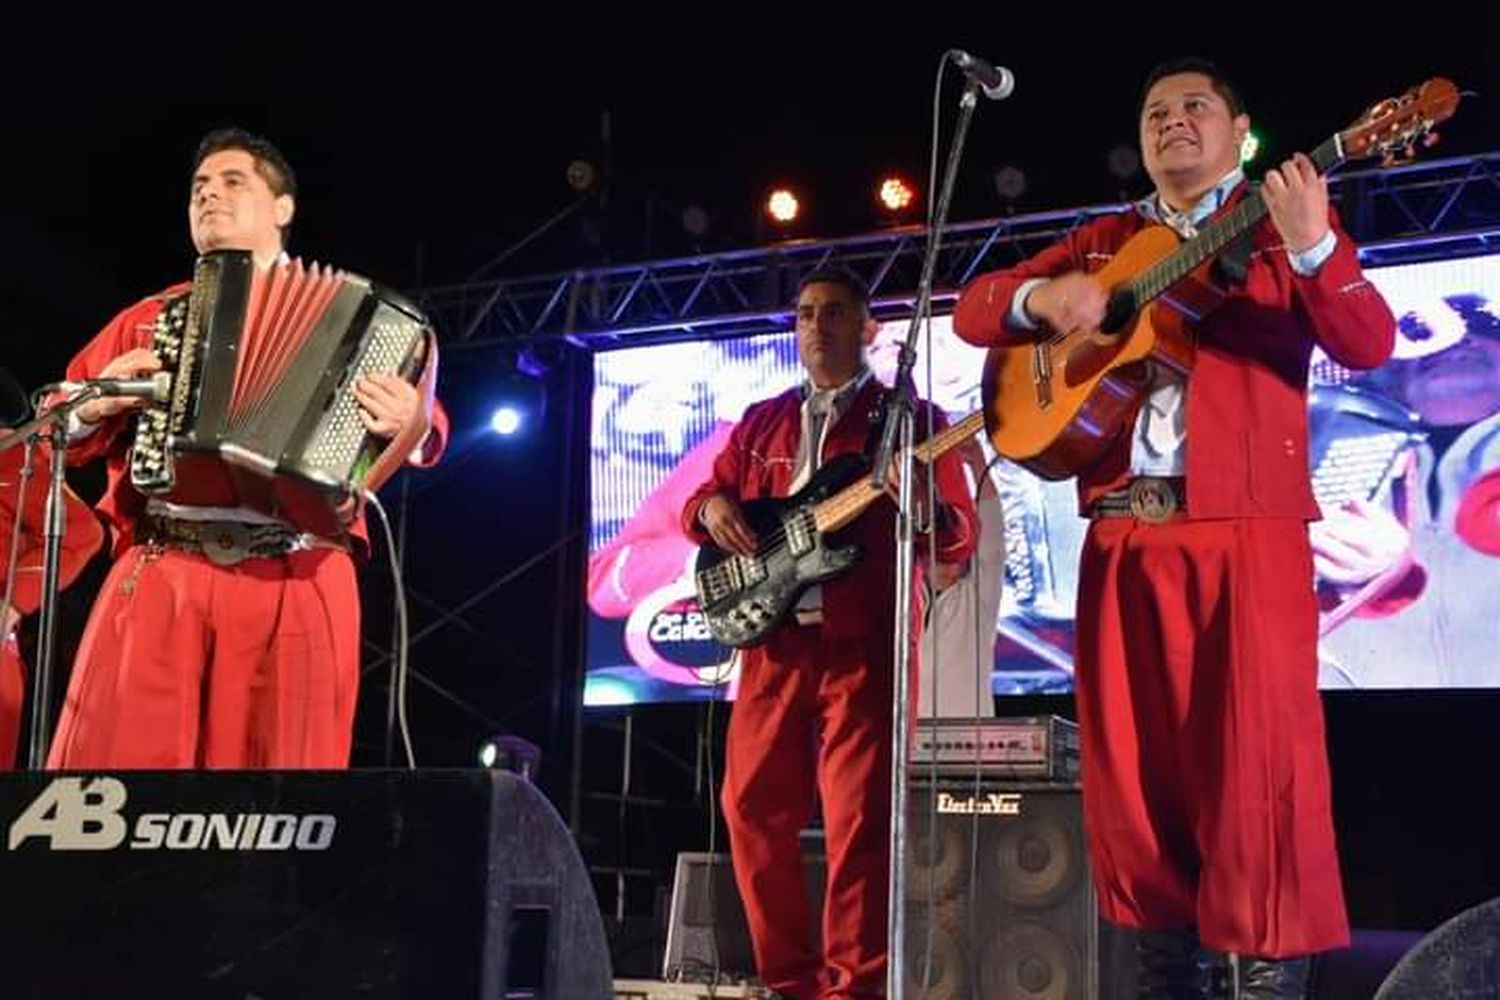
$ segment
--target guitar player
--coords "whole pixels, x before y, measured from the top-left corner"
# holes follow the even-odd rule
[[[1349,369],[1374,368],[1391,353],[1395,326],[1390,310],[1359,268],[1354,245],[1330,211],[1326,183],[1301,154],[1268,171],[1258,191],[1269,213],[1218,261],[1211,277],[1226,297],[1195,325],[1196,357],[1183,375],[1157,369],[1100,458],[1076,470],[1081,513],[1091,519],[1081,558],[1077,619],[1077,705],[1082,738],[1085,816],[1101,915],[1138,932],[1141,997],[1206,996],[1215,968],[1236,981],[1235,997],[1302,997],[1311,955],[1350,941],[1335,846],[1317,675],[1317,615],[1307,523],[1317,517],[1307,460],[1307,367],[1314,344]],[[1129,211],[1097,218],[1016,267],[981,275],[965,289],[955,313],[955,330],[972,343],[991,347],[1035,341],[1041,335],[1102,326],[1108,290],[1092,276],[1147,227],[1169,226],[1183,239],[1250,196],[1238,155],[1250,123],[1236,89],[1216,66],[1190,58],[1159,66],[1148,75],[1138,110],[1142,158],[1156,191]]]
[[[895,608],[894,504],[881,498],[846,530],[864,551],[854,569],[806,592],[794,612],[762,644],[743,650],[739,687],[726,736],[726,771],[721,801],[730,837],[732,858],[760,976],[777,995],[796,998],[874,996],[883,992],[886,969],[891,737]],[[800,386],[749,407],[714,462],[712,473],[682,507],[682,525],[693,541],[752,556],[758,540],[741,510],[741,501],[792,495],[823,462],[867,448],[869,421],[884,388],[871,375],[863,353],[876,332],[866,288],[856,275],[840,269],[818,269],[802,278],[796,309],[797,344],[807,378]],[[971,556],[977,540],[977,516],[958,461],[951,451],[934,462],[936,509],[917,511],[917,522],[931,524],[938,562],[957,565]],[[827,883],[821,955],[805,935],[811,924],[798,838],[820,800],[827,855]],[[918,428],[944,424],[941,413],[923,403],[918,410]]]

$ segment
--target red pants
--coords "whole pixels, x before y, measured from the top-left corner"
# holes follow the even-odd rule
[[[1082,739],[1085,813],[1102,916],[1139,929],[1196,928],[1206,947],[1275,959],[1345,946],[1349,938],[1335,845],[1316,656],[1317,608],[1305,525],[1289,520],[1172,521],[1155,526],[1124,517],[1093,521],[1082,554],[1078,607],[1078,705]]]
[[[883,996],[886,968],[892,699],[893,695],[892,636],[886,633],[863,640],[827,641],[816,627],[788,626],[777,631],[765,646],[745,652],[726,740],[726,771],[721,799],[729,831],[734,867],[760,973],[773,990],[793,998]],[[827,851],[827,878],[821,957],[806,932],[812,926],[798,839],[814,808],[816,794],[821,797]]]
[[[15,637],[0,637],[0,769],[14,768],[18,750],[18,739],[21,726],[21,716],[25,700],[25,670]]]
[[[340,768],[348,766],[359,669],[359,602],[352,560],[342,550],[314,549],[276,558],[252,558],[231,567],[220,567],[199,556],[171,549],[158,553],[137,545],[116,561],[90,614],[48,764],[54,768]]]

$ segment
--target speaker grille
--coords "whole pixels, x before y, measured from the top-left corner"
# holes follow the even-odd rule
[[[905,957],[907,995],[928,1000],[963,1000],[975,996],[1005,1000],[1099,1000],[1097,911],[1082,836],[1081,802],[1077,786],[969,780],[954,782],[917,781],[909,798]]]

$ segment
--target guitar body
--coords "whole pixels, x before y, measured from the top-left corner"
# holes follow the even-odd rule
[[[987,432],[998,453],[1046,479],[1066,479],[1099,458],[1120,432],[1151,384],[1149,360],[1183,373],[1191,369],[1195,347],[1191,324],[1221,301],[1223,294],[1207,278],[1206,265],[1139,310],[1125,285],[1178,248],[1181,239],[1166,226],[1154,226],[1138,232],[1119,249],[1111,262],[1093,276],[1111,292],[1111,302],[1102,330],[1078,329],[1035,342],[992,348],[987,354],[983,376]]]
[[[788,615],[807,588],[838,575],[856,563],[861,553],[857,545],[835,545],[835,536],[821,533],[814,522],[813,508],[868,472],[862,456],[851,453],[837,456],[819,469],[802,489],[788,498],[771,498],[748,501],[741,506],[746,519],[761,541],[761,551],[754,557],[742,557],[707,543],[699,549],[693,569],[701,608],[714,639],[738,648],[759,645],[770,631]]]

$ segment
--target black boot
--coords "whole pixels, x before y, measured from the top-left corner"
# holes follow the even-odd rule
[[[1209,979],[1210,967],[1195,932],[1191,929],[1178,931],[1141,931],[1136,933],[1137,981],[1136,996],[1139,1000],[1210,1000]]]
[[[1269,959],[1231,954],[1228,958],[1230,977],[1229,1000],[1305,1000],[1311,962],[1308,956],[1279,959]]]

